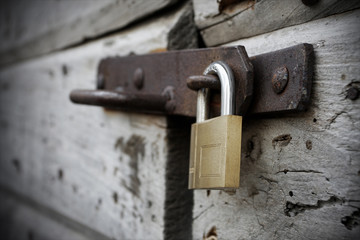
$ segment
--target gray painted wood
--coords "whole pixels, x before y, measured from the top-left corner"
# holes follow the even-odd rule
[[[246,119],[243,125],[243,138],[240,188],[234,192],[213,190],[209,191],[195,191],[193,219],[193,238],[201,240],[203,236],[214,239],[360,239],[360,215],[360,99],[354,100],[347,99],[347,91],[351,86],[359,89],[360,63],[360,21],[360,11],[356,10],[250,38],[233,42],[228,45],[244,45],[249,55],[252,56],[306,42],[314,45],[316,56],[316,62],[311,106],[307,112],[286,117],[255,119]]]
[[[286,27],[306,22],[325,17],[330,15],[347,11],[360,7],[360,2],[355,0],[332,0],[320,1],[315,5],[310,7],[303,4],[302,1],[296,0],[280,1],[282,0],[268,0],[256,2],[252,1],[246,1],[233,6],[230,10],[225,10],[220,14],[215,3],[210,4],[205,0],[194,0],[195,20],[199,28],[202,29],[201,34],[205,42],[206,46],[213,46],[269,32]]]
[[[1,189],[0,195],[1,199],[0,212],[0,238],[8,240],[31,240],[35,239],[54,240],[83,240],[87,239],[108,240],[110,239],[96,232],[89,228],[59,214],[50,209],[36,203],[13,192]]]
[[[0,72],[0,185],[53,211],[98,233],[112,239],[160,239],[164,238],[166,189],[165,176],[168,149],[167,142],[167,119],[163,116],[145,115],[105,110],[99,107],[75,105],[68,100],[70,91],[77,88],[94,89],[97,65],[101,58],[117,55],[139,54],[166,50],[169,43],[169,34],[182,18],[188,15],[188,6],[184,6],[109,37],[73,48],[7,67]],[[174,205],[181,209],[181,201]]]
[[[140,1],[120,0],[122,1],[108,0],[87,0],[65,1],[49,0],[45,1],[41,0],[16,0],[12,1],[0,1],[0,33],[1,37],[0,46],[0,66],[9,63],[37,56],[67,47],[81,42],[86,39],[90,39],[109,32],[120,29],[163,8],[174,4],[177,0],[160,0]]]

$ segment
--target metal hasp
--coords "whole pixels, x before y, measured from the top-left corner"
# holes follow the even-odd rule
[[[216,76],[210,75],[202,75],[206,66],[215,61],[222,61],[229,65],[234,75],[236,96],[235,105],[237,115],[250,115],[271,113],[303,111],[309,103],[313,71],[314,58],[313,47],[309,44],[302,44],[288,48],[248,58],[244,47],[240,46],[176,51],[144,55],[133,55],[125,57],[113,57],[104,59],[99,63],[98,72],[97,90],[73,90],[70,95],[70,99],[75,103],[102,106],[108,108],[139,112],[144,112],[195,117],[196,115],[197,90],[201,88],[208,88],[213,89],[210,102],[210,116],[220,115],[220,82]]]

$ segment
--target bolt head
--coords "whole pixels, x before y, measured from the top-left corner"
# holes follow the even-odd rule
[[[284,66],[276,69],[273,75],[272,82],[273,89],[275,93],[279,94],[282,93],[287,85],[289,77],[288,69]]]

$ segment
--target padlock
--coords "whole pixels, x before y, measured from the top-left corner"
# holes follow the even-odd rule
[[[242,131],[242,116],[234,115],[235,111],[235,88],[234,79],[231,68],[225,63],[220,60],[209,65],[205,70],[203,75],[212,74],[217,74],[221,83],[221,116],[210,119],[208,119],[209,105],[209,88],[203,88],[198,91],[196,123],[192,124],[191,131],[190,162],[189,173],[189,189],[217,189],[238,188],[240,184],[241,139]]]

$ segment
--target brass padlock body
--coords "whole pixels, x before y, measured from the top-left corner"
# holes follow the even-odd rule
[[[240,184],[241,141],[242,131],[242,117],[235,115],[224,115],[215,118],[209,119],[199,123],[192,124],[191,133],[190,161],[189,178],[189,189],[211,189],[238,188]]]

